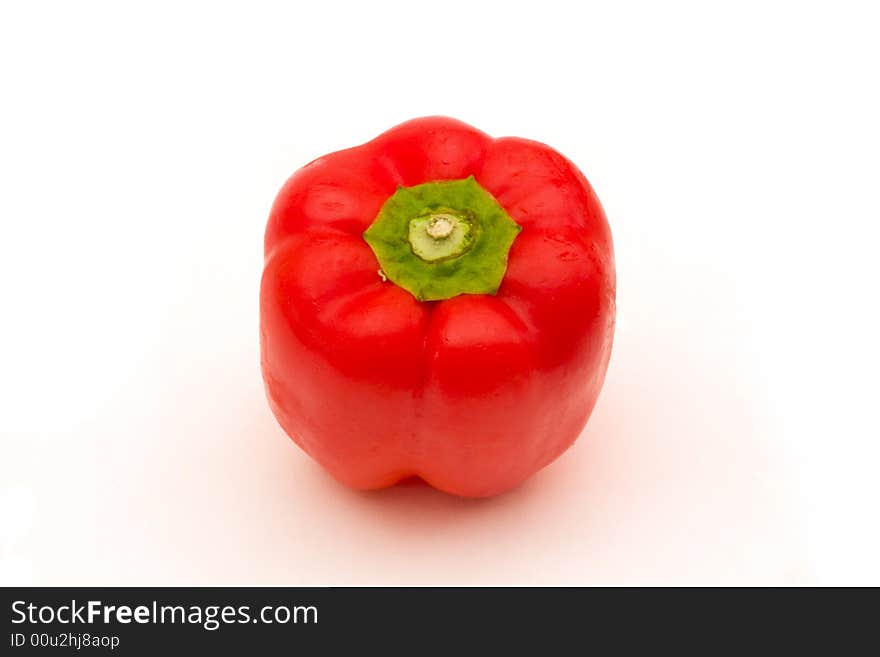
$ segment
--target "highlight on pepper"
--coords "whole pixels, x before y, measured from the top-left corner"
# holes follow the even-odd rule
[[[260,292],[261,367],[270,406],[286,434],[339,481],[359,489],[383,488],[416,476],[442,491],[469,497],[491,496],[513,488],[558,457],[581,435],[600,393],[611,352],[615,312],[615,269],[610,229],[598,198],[579,168],[549,146],[522,138],[494,138],[453,118],[430,117],[404,122],[363,145],[323,156],[295,172],[280,191],[271,210],[265,234],[265,263]]]

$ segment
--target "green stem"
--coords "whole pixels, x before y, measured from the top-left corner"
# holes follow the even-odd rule
[[[386,202],[364,236],[379,261],[381,269],[390,281],[409,291],[420,300],[442,300],[461,294],[495,294],[506,271],[507,255],[514,239],[521,229],[498,203],[473,177],[460,180],[431,182],[407,188],[400,187]]]
[[[412,219],[409,224],[408,240],[414,253],[427,263],[459,256],[466,250],[470,243],[470,222],[466,219],[449,212],[442,212]]]

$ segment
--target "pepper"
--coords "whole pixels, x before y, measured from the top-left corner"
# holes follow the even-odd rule
[[[603,210],[587,179],[570,161],[544,144],[519,138],[494,138],[449,117],[428,117],[405,122],[363,145],[326,155],[297,170],[282,188],[272,207],[265,235],[265,264],[261,286],[261,365],[269,403],[280,424],[293,440],[337,479],[357,489],[384,488],[413,475],[448,493],[472,497],[494,495],[512,488],[558,457],[581,433],[596,403],[610,357],[615,317],[615,272],[611,233]]]

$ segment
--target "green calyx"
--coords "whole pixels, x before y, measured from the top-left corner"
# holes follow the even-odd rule
[[[382,275],[423,301],[447,299],[462,294],[495,294],[505,273],[509,249],[521,229],[491,195],[471,177],[460,180],[431,182],[406,188],[400,187],[386,202],[364,236],[379,261]]]

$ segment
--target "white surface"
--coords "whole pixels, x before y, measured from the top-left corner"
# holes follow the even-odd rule
[[[158,5],[5,3],[0,11],[0,280],[3,318],[0,328],[0,584],[183,584],[880,583],[878,564],[877,285],[880,158],[877,16],[869,3],[630,4],[573,10],[578,3],[321,3],[311,8],[180,4]],[[258,364],[258,295],[263,227],[273,195],[290,172],[320,154],[367,140],[403,119],[447,113],[495,135],[515,134],[548,142],[582,166],[604,203],[615,237],[619,274],[619,328],[607,384],[585,436],[562,458],[509,496],[469,503],[412,485],[375,495],[352,492],[329,480],[278,428],[264,400]]]

